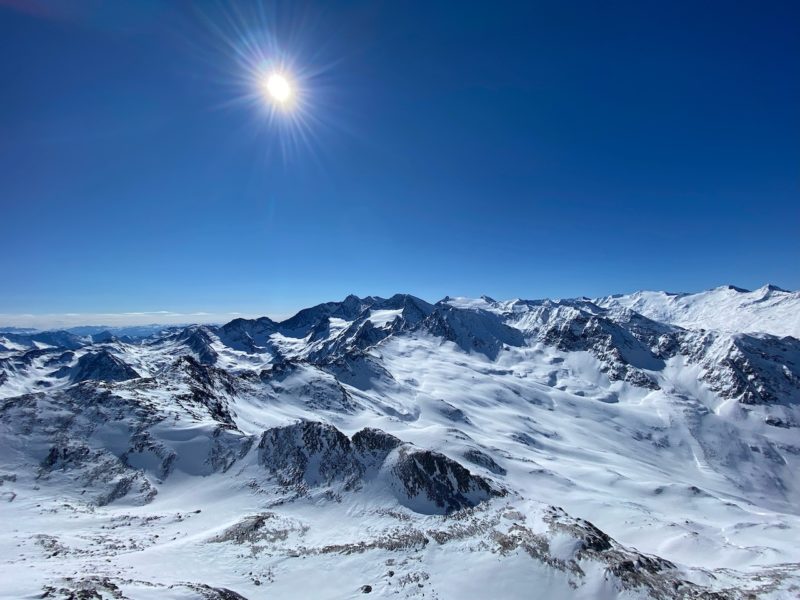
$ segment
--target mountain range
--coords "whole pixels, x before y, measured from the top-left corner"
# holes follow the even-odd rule
[[[5,526],[0,531],[0,596],[11,598],[439,598],[793,598],[800,590],[800,295],[771,285],[752,291],[726,286],[695,294],[644,292],[593,299],[494,300],[447,297],[433,304],[408,294],[346,298],[302,310],[288,320],[236,319],[226,324],[117,330],[91,327],[69,331],[5,331],[0,334],[0,494]]]

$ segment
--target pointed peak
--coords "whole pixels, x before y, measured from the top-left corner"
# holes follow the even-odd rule
[[[766,284],[756,291],[763,293],[776,292],[780,292],[789,293],[789,290],[784,289],[778,286],[771,284]]]

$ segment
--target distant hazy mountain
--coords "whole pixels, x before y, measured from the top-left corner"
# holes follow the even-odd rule
[[[16,333],[20,334],[29,333],[34,333],[40,330],[32,328],[25,328],[9,326],[0,326],[0,334],[5,333]]]
[[[800,295],[768,286],[752,292],[728,287],[695,294],[640,292],[594,300],[510,300],[447,298],[433,304],[406,294],[322,303],[285,320],[237,319],[225,325],[0,333],[0,496],[5,526],[0,531],[0,596],[66,598],[386,598],[791,598],[800,584]]]
[[[126,337],[133,339],[139,339],[179,328],[182,326],[158,324],[153,324],[149,325],[123,326],[105,326],[99,325],[91,326],[83,326],[71,327],[64,330],[78,336],[84,336],[111,335],[120,338]]]

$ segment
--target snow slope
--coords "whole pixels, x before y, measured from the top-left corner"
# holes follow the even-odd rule
[[[752,292],[732,286],[723,286],[699,293],[689,294],[677,294],[655,291],[642,291],[627,295],[610,296],[596,301],[599,305],[609,307],[613,305],[623,306],[655,320],[693,329],[712,329],[742,333],[760,332],[780,336],[792,336],[800,339],[800,292],[783,290],[771,285],[766,285]]]

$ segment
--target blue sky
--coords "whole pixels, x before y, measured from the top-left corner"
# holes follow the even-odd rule
[[[17,314],[87,314],[162,311],[285,315],[302,306],[345,296],[409,292],[433,301],[448,295],[539,298],[605,294],[643,289],[693,291],[727,283],[754,288],[767,282],[800,289],[800,4],[796,2],[526,2],[522,3],[374,2],[265,3],[135,2],[0,0],[0,232],[1,313],[9,324]],[[253,56],[290,62],[305,108],[273,114],[253,93]]]

